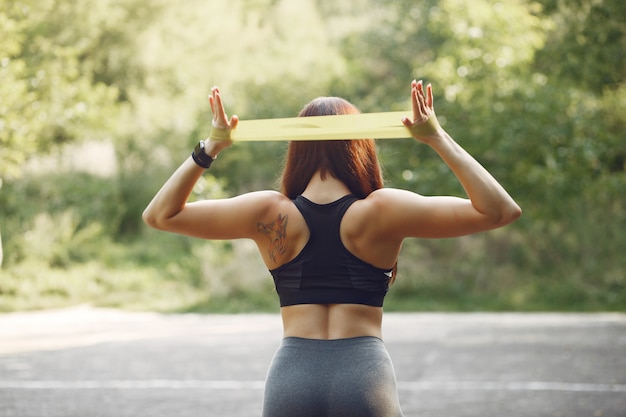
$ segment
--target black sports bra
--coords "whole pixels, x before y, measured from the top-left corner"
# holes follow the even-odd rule
[[[388,290],[392,269],[387,270],[376,267],[361,260],[346,249],[340,238],[340,223],[347,209],[360,198],[353,195],[348,195],[330,204],[317,204],[299,195],[293,202],[304,217],[310,232],[309,240],[300,253],[290,262],[270,271],[274,280],[281,307],[300,304],[360,304],[381,307]]]

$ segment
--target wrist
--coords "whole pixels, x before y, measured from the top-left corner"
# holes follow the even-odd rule
[[[434,113],[432,113],[429,118],[425,121],[421,123],[413,125],[409,129],[413,137],[417,140],[423,142],[427,142],[426,139],[440,135],[443,129],[441,127]]]
[[[210,167],[217,155],[217,153],[211,154],[207,149],[206,145],[206,141],[199,141],[199,142],[194,149],[191,155],[195,163],[199,166],[204,169],[208,169]]]
[[[421,142],[429,146],[437,151],[440,149],[445,149],[455,144],[454,140],[446,131],[442,131],[423,139]]]
[[[214,159],[217,158],[218,154],[225,148],[223,141],[218,141],[210,139],[212,138],[208,138],[203,141],[204,143],[204,152],[210,157]]]

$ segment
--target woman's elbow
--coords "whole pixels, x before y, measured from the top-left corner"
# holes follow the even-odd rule
[[[144,223],[154,229],[165,231],[175,231],[177,224],[177,216],[180,212],[172,214],[165,208],[155,205],[148,205],[144,210],[141,216]]]
[[[143,211],[142,215],[142,219],[144,223],[150,227],[155,229],[162,230],[162,226],[160,226],[160,222],[158,216],[157,217],[153,211],[148,208],[147,208]]]
[[[522,215],[522,210],[520,206],[515,203],[511,203],[506,209],[502,211],[499,222],[499,226],[504,226],[514,222]]]

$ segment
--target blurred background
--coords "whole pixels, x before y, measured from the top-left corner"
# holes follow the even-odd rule
[[[626,3],[621,0],[351,0],[184,0],[0,0],[0,233],[2,241],[0,277],[0,312],[19,311],[81,304],[167,312],[220,312],[279,311],[272,281],[250,241],[203,241],[150,230],[141,222],[141,212],[164,181],[210,130],[210,110],[207,98],[211,85],[221,86],[228,112],[244,119],[292,117],[313,97],[325,95],[345,96],[364,112],[409,110],[410,81],[415,78],[433,84],[437,117],[451,135],[492,172],[525,210],[521,220],[504,229],[454,240],[407,240],[399,263],[399,276],[385,304],[390,311],[626,311],[626,22]],[[192,199],[222,197],[276,186],[286,142],[238,143],[225,152],[196,186]],[[430,149],[409,139],[378,142],[387,185],[425,194],[465,195],[453,175]]]

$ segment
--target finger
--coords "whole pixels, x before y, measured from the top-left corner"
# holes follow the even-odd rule
[[[426,103],[429,109],[434,110],[434,105],[432,89],[432,85],[429,83],[427,87],[427,98]]]
[[[413,112],[413,120],[417,120],[420,116],[419,109],[419,105],[417,95],[417,86],[418,84],[416,80],[413,80],[411,84],[411,101]]]
[[[212,114],[212,117],[214,117],[215,111],[215,105],[214,100],[212,95],[210,95],[208,96],[211,110]]]
[[[214,118],[216,117],[219,110],[218,96],[219,90],[217,86],[213,86],[212,88],[211,86],[211,99],[212,107]]]
[[[237,127],[239,120],[237,115],[233,115],[231,118],[229,125],[229,128],[234,130]]]
[[[423,82],[424,81],[420,80],[416,83],[416,86],[418,102],[419,103],[423,114],[423,110],[425,107],[425,95],[423,86]]]
[[[217,89],[215,93],[215,98],[217,106],[217,120],[218,124],[224,125],[228,125],[227,118],[223,105],[221,95]]]
[[[417,83],[416,87],[419,94],[422,96],[424,95],[423,85],[423,81],[421,80],[420,79]]]
[[[418,84],[415,95],[416,95],[416,100],[418,105],[419,111],[420,120],[427,116],[428,114],[426,106],[425,99],[423,94],[423,90],[421,90],[421,84]]]
[[[411,92],[411,97],[413,113],[413,120],[417,120],[420,116],[420,111],[418,99],[416,90],[414,87]]]

